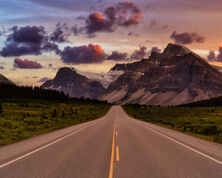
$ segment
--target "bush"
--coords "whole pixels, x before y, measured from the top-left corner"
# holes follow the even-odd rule
[[[200,134],[207,135],[216,135],[220,133],[220,131],[216,125],[210,125],[212,126],[208,126],[202,129],[201,130]]]
[[[57,117],[58,114],[56,109],[53,109],[51,116],[53,118]]]

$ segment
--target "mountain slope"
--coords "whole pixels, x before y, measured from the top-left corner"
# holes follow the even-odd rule
[[[179,45],[169,44],[162,54],[156,53],[152,53],[149,59],[143,59],[142,61],[129,64],[118,64],[111,69],[115,71],[117,70],[126,71],[116,81],[109,85],[107,92],[99,97],[99,99],[106,100],[110,102],[118,104],[133,103],[156,105],[177,105],[215,97],[222,95],[222,75],[218,70],[211,66],[202,58],[187,48]]]
[[[11,84],[12,84],[14,83],[1,74],[0,75],[0,83]]]
[[[62,91],[65,93],[66,93],[73,97],[81,97],[94,99],[98,97],[100,95],[105,92],[105,89],[104,88],[99,82],[91,80],[86,77],[79,74],[73,69],[65,67],[60,69],[59,70],[54,79],[46,82],[41,86],[43,88],[54,89]]]

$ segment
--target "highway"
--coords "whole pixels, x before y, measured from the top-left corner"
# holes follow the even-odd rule
[[[20,142],[0,147],[0,178],[218,178],[222,177],[222,146],[218,144],[189,136],[179,132],[148,123],[143,122],[129,117],[120,106],[113,106],[107,114],[102,118],[89,122],[81,124],[24,140]]]

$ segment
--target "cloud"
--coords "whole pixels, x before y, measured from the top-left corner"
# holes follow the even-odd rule
[[[207,57],[208,62],[209,61],[213,61],[222,62],[222,47],[219,47],[218,53],[219,52],[217,56],[215,52],[216,51],[209,51],[209,53]]]
[[[152,47],[148,52],[147,49],[145,46],[141,46],[139,50],[136,50],[132,53],[131,58],[132,59],[137,59],[139,60],[144,58],[148,58],[152,53],[153,52],[160,53],[163,51],[157,47]]]
[[[41,50],[46,52],[50,52],[54,51],[55,53],[59,55],[61,52],[61,50],[59,49],[57,44],[49,42],[45,43],[42,47]]]
[[[219,47],[219,53],[217,57],[217,60],[221,62],[222,62],[222,47]]]
[[[105,58],[105,53],[101,46],[99,45],[89,44],[87,47],[87,45],[75,47],[65,47],[65,48],[61,53],[61,59],[64,63],[71,64],[83,64],[98,63],[102,62]]]
[[[207,60],[210,61],[216,61],[217,59],[216,55],[214,51],[209,51],[209,53],[207,57]]]
[[[140,35],[134,32],[130,32],[129,31],[128,36],[133,36],[138,37]]]
[[[40,50],[41,52],[41,47],[37,44],[31,44],[33,43],[28,44],[24,43],[20,44],[18,43],[12,42],[8,44],[2,49],[2,51],[0,53],[3,57],[21,56],[24,55],[39,55],[41,54]]]
[[[45,77],[43,78],[42,78],[37,82],[43,83],[49,80],[51,80],[51,78]]]
[[[13,26],[12,29],[13,33],[8,37],[7,41],[11,41],[25,43],[32,43],[37,44],[42,43],[45,37],[46,32],[45,31],[43,26],[38,26],[40,27],[34,26],[31,27],[29,26],[19,28],[18,26]]]
[[[59,54],[58,47],[55,43],[54,43],[50,41],[44,29],[44,27],[40,26],[39,27],[35,26],[29,26],[21,27],[13,26],[11,30],[12,32],[7,38],[5,42],[5,46],[3,48],[0,52],[0,55],[4,57],[20,56],[27,55],[39,55],[44,51],[45,51],[49,52],[54,51]]]
[[[198,43],[204,43],[205,41],[205,37],[202,36],[196,33],[190,33],[186,32],[182,33],[177,33],[175,30],[170,37],[172,39],[176,42],[174,43],[183,44],[190,44],[195,42]]]
[[[101,13],[92,13],[94,14],[90,14],[89,18],[86,21],[86,25],[87,33],[90,34],[100,31],[110,32],[114,31],[114,27],[112,22],[111,21],[106,19],[104,15]]]
[[[157,47],[152,47],[150,51],[149,50],[150,55],[152,52],[161,53],[163,51]]]
[[[25,59],[23,60],[19,58],[15,58],[14,62],[14,66],[15,68],[30,69],[38,69],[43,68],[41,64],[36,61],[32,61]]]
[[[136,4],[126,1],[124,2],[120,2],[115,5],[107,7],[102,13],[98,12],[90,14],[86,20],[85,22],[86,24],[85,28],[86,32],[89,36],[97,32],[113,32],[116,28],[121,26],[124,27],[129,27],[135,25],[137,25],[143,17],[140,8],[135,5]]]
[[[112,51],[112,54],[107,57],[108,60],[125,60],[127,58],[128,54],[126,53],[121,53],[117,51]]]
[[[132,53],[131,58],[132,59],[143,59],[143,58],[147,57],[147,51],[146,53],[147,48],[145,46],[141,46],[139,50],[136,50]]]
[[[66,23],[60,23],[56,24],[56,27],[52,34],[50,35],[50,39],[52,42],[56,42],[61,43],[68,42],[68,39],[71,34],[70,30]]]

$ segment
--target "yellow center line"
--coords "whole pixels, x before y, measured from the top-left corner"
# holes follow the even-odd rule
[[[113,134],[112,147],[111,156],[110,165],[109,174],[109,178],[113,178],[113,174],[114,160],[115,145],[115,130],[116,122],[115,120]]]
[[[116,146],[116,161],[118,162],[120,160],[119,155],[119,148],[120,147]]]
[[[116,129],[116,131],[116,137],[118,134]]]

